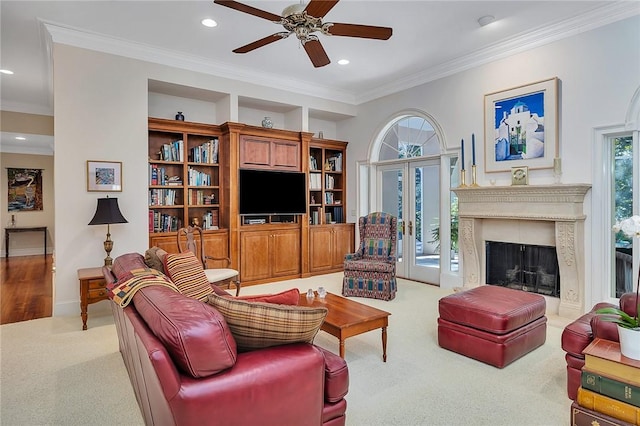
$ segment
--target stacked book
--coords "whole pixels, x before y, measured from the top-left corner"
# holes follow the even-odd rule
[[[621,355],[618,342],[595,338],[591,344],[583,351],[585,358],[585,364],[582,370],[581,381],[576,402],[571,405],[571,424],[577,426],[598,424],[603,425],[640,425],[640,361],[631,359]]]

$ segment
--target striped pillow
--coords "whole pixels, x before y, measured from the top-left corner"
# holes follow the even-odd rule
[[[297,342],[303,342],[312,343],[328,312],[327,308],[321,307],[307,307],[283,305],[260,302],[251,302],[223,297],[213,294],[209,294],[208,303],[214,307],[224,316],[238,347],[238,351],[246,351]]]
[[[206,277],[202,264],[191,251],[178,254],[167,254],[164,258],[164,267],[172,281],[183,295],[197,299],[201,301],[206,301],[208,296],[213,290]]]

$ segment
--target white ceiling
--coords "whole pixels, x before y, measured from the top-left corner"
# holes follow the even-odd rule
[[[508,55],[622,19],[640,13],[640,1],[425,1],[341,0],[325,17],[324,22],[341,22],[393,27],[393,36],[387,41],[319,35],[332,64],[315,69],[294,36],[242,55],[232,53],[233,49],[282,30],[280,25],[206,1],[21,1],[1,0],[0,4],[1,28],[1,67],[13,70],[15,75],[1,75],[0,100],[3,110],[52,115],[51,70],[48,38],[51,33],[54,41],[135,57],[153,58],[162,63],[179,64],[217,74],[356,104],[475,66]],[[244,1],[244,3],[277,14],[293,1]],[[494,25],[480,28],[476,19],[489,13],[498,19]],[[206,28],[199,23],[206,16],[219,22],[216,28]],[[346,66],[337,65],[337,59],[347,58],[352,62]]]

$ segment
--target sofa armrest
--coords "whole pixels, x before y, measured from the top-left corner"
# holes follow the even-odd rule
[[[613,322],[604,320],[601,315],[595,315],[591,320],[591,326],[593,333],[593,338],[601,338],[607,340],[619,342],[619,339],[617,327],[617,324]]]
[[[320,347],[317,347],[323,354],[325,362],[325,401],[331,403],[337,402],[345,397],[348,392],[349,381],[348,368],[345,360],[337,355]]]
[[[349,253],[345,254],[345,261],[351,261],[358,260],[362,258],[362,254],[360,252],[356,252],[354,253]]]

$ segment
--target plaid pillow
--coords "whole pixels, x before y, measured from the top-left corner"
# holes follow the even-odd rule
[[[323,307],[307,307],[283,305],[260,302],[251,302],[223,297],[213,294],[209,294],[208,303],[216,308],[224,317],[236,342],[239,351],[245,351],[298,342],[312,343],[327,314],[328,310]]]
[[[178,254],[167,254],[164,258],[165,269],[173,282],[183,295],[197,299],[201,301],[206,301],[208,296],[213,290],[206,277],[202,264],[191,251]]]

